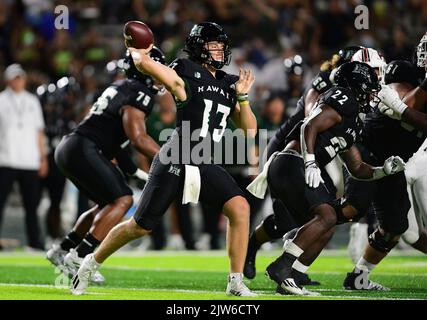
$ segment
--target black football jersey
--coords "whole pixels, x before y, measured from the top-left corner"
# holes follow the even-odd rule
[[[148,116],[152,110],[154,103],[154,95],[145,84],[139,81],[131,79],[119,80],[111,84],[101,95],[93,105],[87,117],[76,127],[75,132],[79,133],[95,142],[102,151],[106,157],[110,159],[114,157],[115,153],[119,151],[121,145],[128,140],[123,128],[121,108],[127,105],[134,107],[144,112]]]
[[[286,139],[289,134],[294,127],[301,121],[305,118],[305,99],[309,90],[308,88],[299,100],[295,111],[291,117],[285,122],[281,126],[275,133],[274,138],[280,150],[282,150],[286,145]],[[332,87],[332,83],[329,79],[330,71],[321,71],[313,80],[310,87],[316,91],[320,94],[324,93]],[[278,149],[274,151],[279,151]]]
[[[392,119],[384,115],[377,109],[375,111],[368,114],[365,119],[363,125],[362,142],[377,159],[379,163],[381,163],[391,156],[400,156],[405,162],[416,152],[427,137],[425,134],[417,130],[412,126],[404,121]]]
[[[228,74],[220,70],[216,70],[216,78],[203,66],[188,59],[177,59],[170,65],[184,81],[187,94],[187,100],[183,102],[176,100],[177,114],[176,126],[179,132],[183,132],[182,128],[184,124],[189,128],[192,135],[192,146],[208,137],[214,142],[220,142],[226,128],[228,119],[235,110],[236,102],[235,82],[238,80],[238,76]]]
[[[321,168],[326,165],[336,157],[336,155],[349,149],[356,141],[360,126],[358,118],[359,106],[352,93],[349,89],[336,86],[331,88],[319,97],[319,99],[312,111],[313,113],[317,109],[327,105],[331,107],[341,115],[342,121],[325,131],[317,135],[314,151],[316,160]],[[301,126],[303,122],[302,121],[297,124],[289,135],[287,141],[296,140],[300,141]]]

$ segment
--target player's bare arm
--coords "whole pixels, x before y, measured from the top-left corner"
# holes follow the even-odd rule
[[[129,48],[130,52],[131,50],[133,60],[137,68],[143,73],[147,74],[151,76],[164,85],[168,91],[172,93],[179,101],[187,101],[187,95],[185,89],[185,84],[182,78],[178,76],[176,72],[171,68],[167,66],[157,63],[148,56],[148,52],[149,53],[153,46],[154,45],[150,45],[147,49],[141,49]]]
[[[248,94],[255,80],[252,70],[244,70],[240,69],[239,79],[235,85],[237,98],[239,102],[236,105],[236,107],[232,117],[233,122],[240,128],[244,130],[245,134],[255,138],[257,127],[257,123],[256,118],[251,109],[250,104],[248,98]]]
[[[304,154],[314,154],[314,148],[316,140],[317,134],[327,130],[336,124],[342,121],[342,117],[334,109],[327,105],[323,105],[312,112],[301,127],[301,151],[304,158]]]
[[[147,134],[145,123],[145,113],[131,106],[126,106],[122,108],[123,115],[122,116],[123,126],[124,130],[132,145],[137,151],[151,159],[157,154],[160,149],[159,145]]]
[[[304,98],[305,106],[305,115],[307,116],[309,115],[317,100],[319,96],[319,92],[312,88],[310,88],[307,93],[306,97]]]
[[[404,161],[399,157],[391,157],[387,159],[382,167],[374,167],[364,162],[361,157],[360,153],[356,146],[353,145],[350,149],[340,154],[341,157],[344,161],[347,168],[350,173],[355,179],[362,180],[377,180],[389,175],[397,173],[404,170],[405,166]]]

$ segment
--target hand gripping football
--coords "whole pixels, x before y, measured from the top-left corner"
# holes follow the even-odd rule
[[[145,23],[138,21],[130,21],[125,24],[123,31],[123,35],[125,39],[125,43],[126,47],[133,47],[137,49],[147,49],[150,45],[154,43],[154,38],[153,34],[151,30]]]

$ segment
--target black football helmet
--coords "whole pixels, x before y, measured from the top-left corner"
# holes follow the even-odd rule
[[[337,63],[337,67],[347,62],[350,62],[354,54],[361,49],[365,48],[363,46],[359,46],[355,45],[357,46],[349,46],[339,50],[338,54],[340,58]]]
[[[119,61],[119,65],[124,71],[128,79],[133,79],[144,82],[150,90],[154,93],[163,92],[165,88],[160,88],[155,85],[154,80],[151,76],[144,74],[137,69],[133,61],[131,54],[129,50],[127,50],[124,58],[121,62]],[[148,54],[152,60],[156,61],[156,62],[161,64],[166,65],[166,59],[163,53],[159,48],[153,47]]]
[[[188,53],[190,59],[197,62],[209,64],[216,69],[220,69],[224,66],[229,64],[231,59],[231,53],[228,36],[227,36],[222,27],[215,23],[211,22],[205,22],[194,25],[186,39],[184,51]],[[224,44],[223,53],[223,60],[221,61],[214,60],[207,49],[205,48],[205,44],[212,41],[217,41]]]
[[[337,70],[334,76],[334,81],[336,85],[350,89],[353,93],[360,106],[361,112],[366,113],[370,111],[370,103],[371,99],[375,98],[376,105],[380,101],[377,97],[377,92],[381,90],[381,86],[379,82],[378,77],[374,69],[367,64],[361,62],[353,61],[342,64]],[[367,107],[369,110],[366,110]]]

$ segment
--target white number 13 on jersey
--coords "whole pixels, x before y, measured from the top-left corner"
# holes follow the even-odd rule
[[[220,104],[218,104],[217,113],[222,113],[222,118],[220,124],[219,124],[221,128],[220,129],[216,129],[216,127],[213,131],[213,140],[218,143],[221,139],[224,133],[226,126],[227,122],[227,118],[230,112],[230,108],[224,105]],[[213,102],[212,100],[204,99],[205,105],[204,113],[203,118],[203,122],[202,127],[200,133],[200,137],[206,137],[209,129],[209,123],[210,111],[212,110]]]

